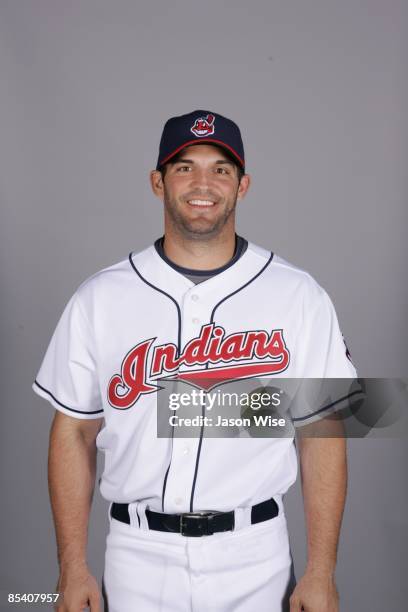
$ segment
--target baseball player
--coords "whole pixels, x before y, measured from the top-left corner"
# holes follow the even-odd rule
[[[309,273],[289,263],[274,252],[256,245],[235,233],[236,204],[247,194],[249,185],[240,130],[232,120],[214,112],[199,110],[167,120],[163,130],[156,169],[150,175],[152,190],[164,202],[164,235],[148,247],[87,278],[72,295],[57,325],[32,388],[56,409],[50,437],[49,468],[50,494],[56,529],[60,574],[57,588],[65,597],[58,610],[76,612],[88,605],[93,612],[103,609],[99,585],[88,569],[86,552],[88,519],[94,487],[97,448],[105,455],[104,471],[99,483],[102,496],[109,502],[109,521],[102,588],[105,610],[112,612],[159,611],[276,612],[281,611],[338,612],[338,597],[334,577],[338,538],[345,497],[345,441],[341,438],[298,438],[307,531],[308,557],[305,573],[295,585],[283,497],[297,477],[296,431],[349,404],[351,393],[332,399],[327,405],[309,406],[302,401],[293,415],[293,434],[280,437],[207,436],[210,421],[202,421],[197,436],[174,435],[174,421],[169,435],[158,436],[158,414],[168,409],[160,399],[167,378],[187,386],[191,382],[209,391],[208,379],[247,381],[255,377],[300,379],[309,378],[354,378],[358,375],[348,353],[330,297]]]

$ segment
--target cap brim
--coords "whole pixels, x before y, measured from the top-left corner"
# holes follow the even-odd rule
[[[228,152],[243,170],[245,169],[244,161],[233,148],[221,141],[213,138],[202,138],[199,140],[195,139],[184,143],[178,147],[164,158],[158,162],[156,169],[158,169],[162,166],[168,162],[182,150],[189,146],[210,143],[216,145],[221,148]]]

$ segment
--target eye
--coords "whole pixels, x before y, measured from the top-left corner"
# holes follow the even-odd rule
[[[227,174],[231,173],[228,171],[230,170],[225,167],[219,166],[221,167],[217,167],[217,173],[220,174]]]
[[[177,172],[186,172],[192,169],[191,168],[190,166],[180,166],[177,170]]]

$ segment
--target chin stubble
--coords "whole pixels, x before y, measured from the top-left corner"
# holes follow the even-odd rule
[[[177,202],[170,198],[165,187],[164,192],[164,206],[170,217],[174,226],[174,229],[180,234],[190,239],[209,239],[219,234],[227,222],[230,217],[234,212],[236,207],[238,188],[237,190],[235,199],[231,207],[227,208],[221,217],[217,219],[212,226],[206,225],[203,227],[197,226],[197,224],[188,222],[183,216],[177,208]]]

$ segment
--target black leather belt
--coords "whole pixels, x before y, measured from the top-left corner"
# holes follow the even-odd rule
[[[234,511],[224,512],[215,512],[211,511],[176,514],[168,514],[155,512],[147,508],[145,511],[149,529],[161,531],[179,533],[184,536],[195,537],[207,535],[211,535],[217,532],[230,531],[234,530]],[[279,512],[279,508],[277,502],[272,498],[251,507],[251,524],[262,522],[275,517]],[[113,503],[111,507],[111,517],[119,521],[130,524],[130,520],[128,508],[128,504],[117,503]]]

